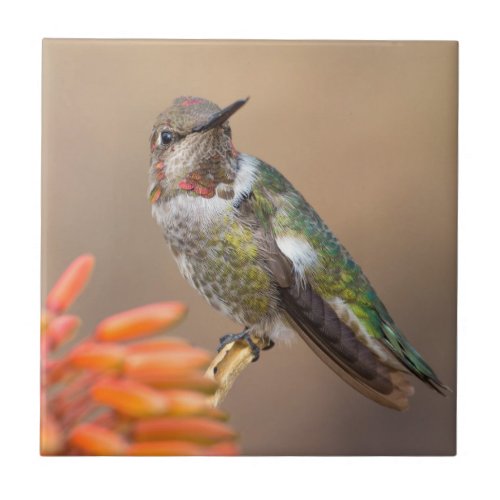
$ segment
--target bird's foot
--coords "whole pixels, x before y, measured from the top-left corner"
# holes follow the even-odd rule
[[[220,352],[226,345],[240,340],[246,342],[250,348],[253,355],[252,363],[258,360],[260,355],[260,349],[255,343],[252,339],[250,334],[248,333],[248,329],[243,330],[245,331],[239,333],[233,334],[229,334],[222,336],[219,340],[219,345],[216,351]],[[268,349],[270,347],[266,346],[267,347],[263,349]]]
[[[268,342],[266,346],[260,349],[264,351],[272,349],[275,345],[275,342],[273,340],[269,339],[268,338]]]

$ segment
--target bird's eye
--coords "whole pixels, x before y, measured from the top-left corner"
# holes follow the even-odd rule
[[[172,132],[171,132],[167,130],[161,132],[161,141],[162,145],[166,145],[170,144],[173,140],[174,137]]]

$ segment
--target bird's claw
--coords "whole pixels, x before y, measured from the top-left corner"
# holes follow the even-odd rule
[[[268,344],[260,349],[264,351],[269,350],[275,346],[275,342],[272,340],[270,338]]]
[[[216,352],[219,352],[226,346],[231,343],[242,340],[246,342],[250,348],[253,355],[252,363],[258,360],[260,356],[260,348],[255,344],[247,330],[243,330],[245,331],[239,333],[233,334],[229,334],[222,336],[219,340],[219,345]],[[265,349],[271,348],[268,345]]]

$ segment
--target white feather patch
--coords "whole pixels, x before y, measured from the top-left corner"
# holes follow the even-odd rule
[[[292,326],[283,318],[279,318],[274,321],[270,329],[268,334],[272,341],[282,343],[290,345],[296,338],[296,334]]]
[[[190,224],[199,224],[203,229],[207,229],[212,224],[219,221],[224,214],[230,214],[232,209],[231,204],[228,200],[224,200],[218,197],[214,197],[209,199],[182,194],[166,202],[156,203],[152,205],[152,210],[153,216],[160,225],[168,232],[170,225],[180,221],[185,221]]]
[[[305,240],[299,237],[293,236],[281,236],[276,239],[276,243],[283,254],[291,260],[296,277],[299,281],[304,282],[306,278],[306,270],[313,268],[318,263],[318,257],[316,252],[310,244]]]
[[[233,203],[236,207],[240,203],[243,198],[251,192],[257,172],[257,161],[254,157],[244,154],[240,154],[238,165],[238,170],[236,178],[234,182],[234,190],[235,194],[233,199]]]
[[[249,333],[258,337],[263,336],[267,337],[274,341],[275,343],[286,344],[290,345],[297,337],[294,327],[290,324],[286,317],[280,314],[280,315],[265,318],[261,323],[250,325],[249,329]]]

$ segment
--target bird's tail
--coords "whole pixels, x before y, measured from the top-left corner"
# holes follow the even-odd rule
[[[403,364],[407,368],[416,376],[442,395],[446,396],[446,392],[453,392],[450,388],[441,382],[436,374],[417,351],[399,331],[396,332],[394,327],[382,321],[382,328],[384,335],[384,341],[387,346]]]
[[[364,342],[360,338],[352,328],[341,320],[329,303],[316,293],[309,284],[299,289],[293,286],[281,289],[281,303],[289,318],[296,326],[299,334],[325,363],[329,366],[345,381],[365,396],[384,406],[401,411],[408,407],[408,399],[414,392],[413,387],[406,378],[406,372],[392,364],[383,360]]]

